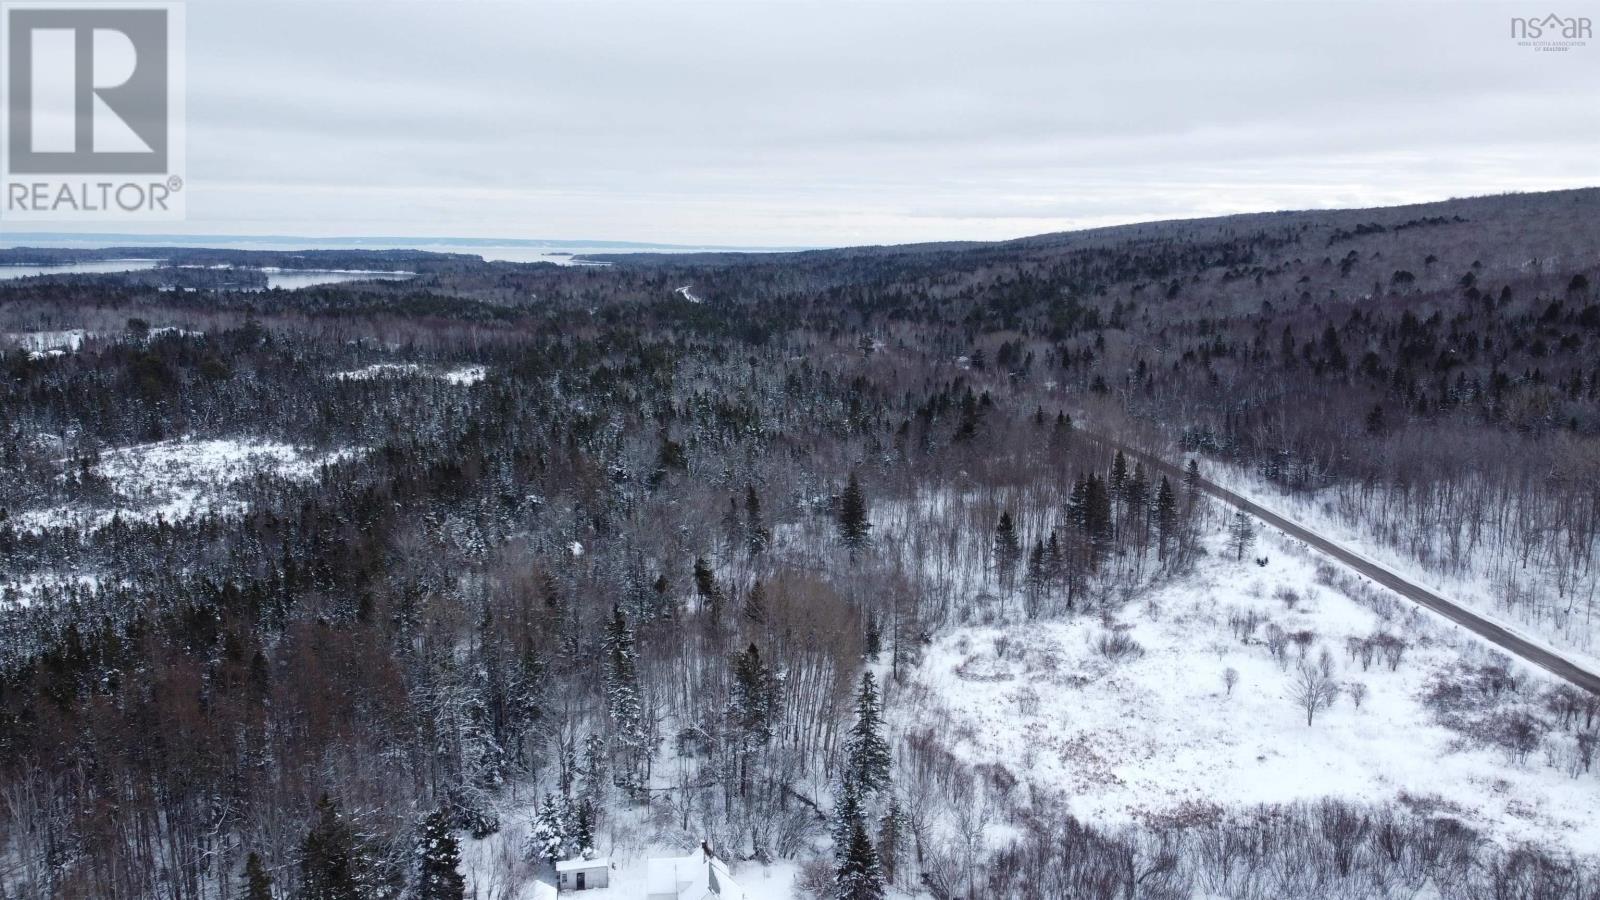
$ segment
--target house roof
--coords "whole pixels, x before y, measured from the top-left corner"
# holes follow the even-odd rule
[[[555,867],[558,872],[566,872],[604,868],[609,868],[609,857],[596,857],[591,859],[585,858],[575,858],[558,861]]]

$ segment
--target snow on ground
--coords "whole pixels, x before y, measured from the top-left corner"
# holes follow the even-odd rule
[[[405,377],[421,375],[439,378],[452,384],[467,386],[479,383],[487,377],[487,368],[480,365],[464,366],[451,369],[426,368],[416,363],[377,363],[358,369],[335,372],[331,377],[340,380],[351,380],[358,381]]]
[[[1553,623],[1530,623],[1520,620],[1504,609],[1504,590],[1485,577],[1472,574],[1457,575],[1445,574],[1354,526],[1336,513],[1331,502],[1315,494],[1292,494],[1233,467],[1210,465],[1202,467],[1206,478],[1283,517],[1296,521],[1356,554],[1465,607],[1512,632],[1591,671],[1600,672],[1600,658],[1594,642],[1600,635],[1600,623],[1572,622],[1574,628],[1562,634]],[[1557,591],[1547,584],[1548,576],[1529,566],[1519,573],[1528,581],[1523,587],[1553,596]]]
[[[471,385],[483,381],[487,374],[486,366],[467,366],[442,372],[440,377],[453,384],[462,385]]]
[[[692,285],[686,285],[678,288],[673,292],[683,297],[687,301],[694,304],[700,304],[704,302],[702,298],[692,292]]]
[[[57,573],[43,573],[13,576],[8,573],[0,573],[0,608],[31,605],[48,592],[63,592],[76,589],[92,590],[101,584],[100,576],[90,573],[61,574]]]
[[[29,351],[30,357],[37,359],[77,352],[81,347],[85,339],[92,336],[83,329],[67,329],[69,330],[18,332],[8,333],[3,336],[4,346]]]
[[[63,356],[78,352],[87,339],[105,337],[81,328],[51,331],[16,332],[0,335],[0,349],[16,348],[28,351],[31,358],[38,359]],[[176,335],[182,337],[202,337],[204,332],[173,326],[162,326],[149,329],[147,340],[169,335]]]
[[[1418,698],[1432,673],[1464,657],[1485,662],[1484,644],[1429,614],[1408,612],[1387,627],[1413,644],[1393,673],[1379,659],[1365,672],[1343,652],[1346,636],[1366,637],[1384,624],[1374,612],[1316,580],[1316,557],[1271,531],[1251,554],[1270,558],[1266,567],[1210,556],[1190,576],[1166,584],[1118,614],[1144,655],[1112,661],[1094,646],[1107,630],[1098,616],[1012,626],[955,628],[935,640],[913,677],[915,688],[901,695],[900,727],[932,727],[966,762],[1004,765],[1022,780],[1064,794],[1080,817],[1103,823],[1150,820],[1202,810],[1330,796],[1363,801],[1396,801],[1453,815],[1504,841],[1531,840],[1588,851],[1600,846],[1600,791],[1591,775],[1576,781],[1536,757],[1523,764],[1462,740],[1462,735],[1437,724]],[[1285,671],[1261,644],[1264,625],[1251,645],[1239,642],[1229,625],[1232,614],[1255,610],[1290,632],[1309,628],[1317,637],[1306,658],[1314,664],[1323,646],[1332,651],[1340,683],[1362,682],[1369,692],[1359,709],[1345,693],[1308,728],[1303,711],[1290,699],[1290,683],[1299,661],[1292,645]],[[1229,667],[1239,674],[1230,697],[1223,681]],[[1296,592],[1293,609],[1278,595],[1282,588]]]
[[[205,511],[225,515],[242,513],[245,501],[231,495],[228,489],[261,474],[299,480],[312,479],[321,466],[349,458],[355,451],[347,449],[321,453],[277,442],[247,439],[186,440],[178,439],[102,452],[92,471],[110,482],[113,496],[103,503],[90,506],[69,506],[17,511],[12,517],[12,524],[23,529],[67,526],[100,527],[119,515],[124,520],[174,520]]]
[[[461,832],[462,870],[467,882],[467,896],[498,900],[555,900],[555,872],[547,864],[527,861],[526,852],[532,808],[525,807],[502,817],[502,830],[479,841]],[[610,858],[609,887],[571,894],[589,900],[642,900],[646,895],[648,864],[650,859],[684,856],[686,849],[646,844],[636,845],[633,826],[612,830],[620,841],[600,841],[600,853]],[[723,900],[793,900],[794,887],[799,865],[785,860],[766,865],[752,861],[733,861],[727,865],[740,892],[724,891]]]

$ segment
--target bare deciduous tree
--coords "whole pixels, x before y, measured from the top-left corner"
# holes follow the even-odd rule
[[[1308,727],[1313,724],[1316,713],[1332,706],[1338,695],[1338,687],[1334,679],[1319,666],[1302,665],[1291,683],[1290,696],[1298,707],[1305,712]]]

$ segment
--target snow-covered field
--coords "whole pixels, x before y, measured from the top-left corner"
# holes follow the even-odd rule
[[[1536,840],[1587,852],[1600,846],[1600,785],[1591,774],[1576,779],[1545,762],[1546,749],[1519,763],[1438,723],[1421,698],[1435,674],[1459,662],[1489,663],[1492,652],[1480,640],[1401,600],[1390,620],[1318,579],[1316,557],[1273,532],[1266,532],[1251,555],[1268,557],[1266,566],[1224,558],[1216,545],[1192,574],[1157,588],[1106,622],[1097,616],[996,627],[961,627],[942,633],[928,650],[898,708],[900,729],[931,728],[966,762],[1003,765],[1024,783],[1067,797],[1078,816],[1103,824],[1214,814],[1254,804],[1326,797],[1402,804],[1460,819],[1502,841]],[[1332,656],[1336,680],[1347,689],[1307,727],[1305,713],[1291,698],[1291,684],[1303,655],[1291,641],[1282,667],[1264,644],[1269,621],[1289,633],[1312,632],[1303,659],[1315,666],[1325,648]],[[1380,658],[1365,669],[1346,652],[1346,638],[1366,638],[1384,629],[1410,644],[1394,672]],[[1097,648],[1102,637],[1120,629],[1143,650],[1114,660]],[[1243,643],[1230,622],[1253,611],[1263,620]],[[1542,684],[1554,684],[1538,670],[1513,662],[1513,670]],[[1367,691],[1358,709],[1348,688],[1357,682]],[[1238,674],[1230,695],[1224,679],[1229,669]]]
[[[102,453],[91,471],[111,484],[111,496],[101,503],[15,511],[10,523],[24,529],[70,526],[97,528],[118,517],[125,521],[173,520],[205,512],[227,515],[242,513],[245,503],[230,489],[261,475],[301,480],[313,478],[321,466],[346,459],[356,451],[345,449],[322,453],[281,443],[250,439],[176,440],[115,449]]]

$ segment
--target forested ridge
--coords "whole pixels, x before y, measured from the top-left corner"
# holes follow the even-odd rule
[[[1285,213],[1113,228],[1003,242],[744,255],[606,256],[595,266],[489,263],[461,254],[334,255],[317,263],[408,268],[416,279],[287,290],[163,290],[145,273],[0,280],[0,334],[82,333],[70,349],[6,342],[0,373],[0,897],[356,898],[461,896],[462,844],[526,827],[530,838],[478,867],[480,895],[512,898],[557,858],[607,844],[687,849],[706,841],[729,859],[794,861],[803,895],[878,899],[887,890],[955,897],[1600,896],[1595,860],[1568,847],[1506,844],[1445,814],[1332,800],[1118,823],[1082,822],[1020,770],[964,762],[936,730],[897,718],[927,647],[958,625],[1101,619],[1106,659],[1137,653],[1114,615],[1189,572],[1220,525],[1246,568],[1254,536],[1182,481],[1147,472],[1083,431],[1309,497],[1423,568],[1490,584],[1503,616],[1574,652],[1596,652],[1600,441],[1600,189],[1369,210]],[[1466,740],[1502,741],[1524,760],[1571,746],[1573,790],[1595,793],[1596,699],[1520,677],[1501,663],[1468,662],[1431,700]],[[211,446],[244,448],[225,478],[169,473],[139,494],[117,479],[131,453],[181,460]],[[1538,710],[1527,739],[1467,714],[1514,698]],[[181,249],[172,265],[298,263]],[[9,262],[59,261],[60,257],[6,250]],[[1366,656],[1403,653],[1376,634]]]

